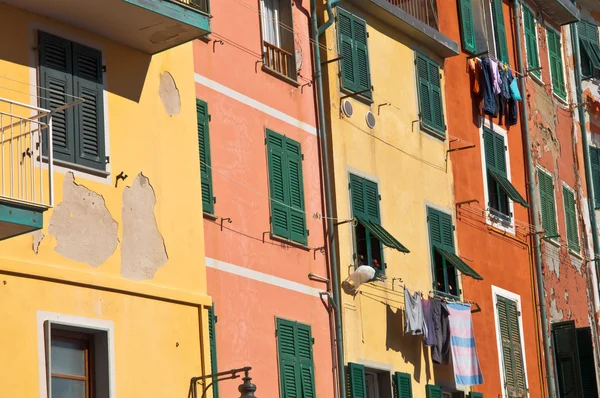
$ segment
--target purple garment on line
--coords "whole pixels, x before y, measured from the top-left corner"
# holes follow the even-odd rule
[[[427,346],[433,346],[437,344],[437,341],[433,316],[433,311],[430,299],[421,301],[423,309],[424,321],[426,325],[426,332],[424,336],[424,344]]]
[[[496,94],[501,94],[501,80],[499,72],[498,65],[497,61],[493,60],[490,60],[490,71],[492,82],[493,93]]]

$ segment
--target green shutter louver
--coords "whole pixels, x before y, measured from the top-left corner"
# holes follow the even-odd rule
[[[271,218],[272,234],[301,244],[306,245],[308,233],[306,226],[304,191],[303,187],[302,160],[301,147],[299,143],[272,131],[267,129],[267,152],[269,175],[269,184],[271,208]]]
[[[523,4],[522,7],[523,13],[525,42],[527,63],[528,69],[538,69],[531,73],[538,78],[541,78],[541,69],[539,71],[540,63],[537,40],[537,21],[532,11]]]
[[[571,321],[560,322],[552,324],[552,331],[555,360],[555,365],[557,369],[559,391],[561,397],[583,397],[579,358],[577,339],[577,332],[575,328],[575,322]]]
[[[492,2],[491,8],[492,8],[493,27],[496,47],[496,58],[500,61],[506,64],[509,64],[508,48],[507,43],[507,39],[504,21],[503,4],[502,0],[491,0]]]
[[[464,51],[471,53],[476,53],[476,45],[473,14],[472,0],[458,0],[459,12],[460,19],[461,37],[462,45]]]
[[[576,205],[575,196],[573,192],[569,189],[567,187],[563,187],[563,198],[565,214],[565,221],[567,232],[568,248],[578,253],[580,249],[579,243],[578,224],[577,220]]]
[[[561,40],[560,34],[550,28],[547,28],[547,41],[550,63],[552,87],[555,94],[564,100],[566,100],[566,90],[564,76]]]
[[[426,384],[426,397],[429,398],[443,398],[442,396],[442,392],[441,387],[440,387],[436,385],[432,385],[428,384],[427,386]]]
[[[554,185],[552,176],[539,169],[538,170],[538,180],[540,196],[542,220],[542,228],[546,231],[545,236],[550,237],[555,237],[558,233],[557,226],[554,191]]]
[[[595,209],[600,209],[600,148],[589,146],[589,153],[591,166],[593,189],[595,204]]]
[[[366,384],[364,366],[359,364],[353,363],[348,363],[348,373],[350,389],[350,398],[367,398],[366,388]]]
[[[584,69],[584,75],[588,77],[595,75],[594,70],[600,69],[600,52],[598,30],[597,26],[581,20],[577,25],[580,47],[580,52],[582,60],[582,67]]]
[[[296,323],[297,358],[299,358],[300,377],[302,392],[301,398],[315,398],[315,377],[312,346],[313,342],[310,326],[298,323]]]
[[[580,328],[577,328],[577,341],[581,374],[583,394],[582,393],[582,398],[598,398],[598,389],[596,380],[594,356],[594,349],[592,339],[591,331],[590,327],[584,327]]]
[[[453,227],[451,215],[444,213],[432,208],[428,208],[428,217],[430,238],[432,246],[438,247],[452,253],[455,252],[453,237]]]
[[[341,61],[341,67],[342,87],[347,90],[354,92],[359,92],[371,88],[368,46],[367,40],[368,36],[365,21],[347,12],[342,9],[338,9],[337,19],[338,25],[338,32],[339,52],[343,57]],[[372,98],[371,91],[360,94],[368,99]]]
[[[504,372],[504,382],[509,396],[514,397],[522,396],[526,393],[525,374],[523,363],[522,344],[520,338],[519,315],[516,302],[501,296],[497,296],[497,310],[500,329],[502,348],[502,360]]]
[[[421,127],[445,138],[446,129],[442,96],[440,72],[439,66],[435,62],[420,54],[416,54],[416,70],[419,100],[420,115]]]
[[[469,392],[468,398],[484,398],[484,397],[483,393],[477,392]]]
[[[217,318],[215,314],[215,306],[213,302],[213,305],[209,308],[208,313],[209,342],[210,348],[211,373],[218,373],[217,349],[216,336],[216,326]],[[219,386],[217,381],[218,377],[217,376],[213,376],[212,380],[214,384],[212,385],[213,391],[213,398],[219,398]]]
[[[396,372],[394,376],[394,388],[395,398],[413,398],[412,390],[411,375],[408,373]]]
[[[296,343],[296,323],[288,320],[277,318],[277,338],[280,384],[281,398],[292,398],[301,397],[300,363],[296,359],[297,350]]]
[[[196,100],[197,122],[197,127],[199,154],[201,181],[202,203],[204,212],[212,214],[214,213],[214,201],[211,163],[209,125],[209,121],[208,104],[205,102],[198,99]]]

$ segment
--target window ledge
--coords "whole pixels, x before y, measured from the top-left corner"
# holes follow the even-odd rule
[[[537,77],[536,75],[531,72],[529,72],[528,75],[531,79],[532,80],[536,83],[542,86],[543,88],[545,85],[541,77]]]
[[[261,68],[264,72],[273,76],[290,84],[297,88],[298,86],[299,88],[300,84],[296,79],[291,78],[279,73],[268,67],[263,64],[262,68]]]
[[[556,100],[561,104],[567,106],[569,105],[566,99],[564,99],[557,94],[553,91],[553,95]]]
[[[421,122],[420,123],[420,128],[421,132],[433,137],[442,141],[446,141],[447,137],[446,134],[443,134],[432,129],[426,126]]]
[[[548,239],[544,237],[542,237],[542,240],[546,243],[548,243],[558,248],[562,247],[561,246],[560,242],[557,241],[556,238],[552,238]]]
[[[54,165],[70,169],[88,174],[105,178],[109,176],[110,172],[105,171],[92,168],[61,160],[57,159],[54,159],[53,162]],[[44,163],[48,163],[48,157],[43,155],[42,160]]]
[[[574,256],[575,257],[580,260],[583,260],[583,256],[578,252],[571,249],[568,249],[570,255]]]
[[[270,236],[271,240],[272,240],[287,244],[294,247],[301,249],[305,251],[310,251],[311,249],[309,246],[290,240],[286,238],[280,237],[271,233],[270,232]]]
[[[370,106],[374,104],[374,100],[366,97],[363,95],[356,95],[356,96],[345,98],[348,99],[353,99],[366,105]],[[342,87],[341,86],[340,91],[342,96],[345,95],[353,94],[353,92]],[[340,112],[342,112],[341,110],[340,108]],[[341,85],[341,80],[340,83]]]
[[[209,213],[205,211],[203,211],[203,217],[212,221],[216,221],[219,217],[213,214]]]

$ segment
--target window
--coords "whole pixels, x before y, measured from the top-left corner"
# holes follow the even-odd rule
[[[289,0],[260,0],[261,12],[261,19],[263,46],[263,62],[264,67],[278,74],[296,81],[297,75],[292,15],[292,2]]]
[[[577,23],[579,39],[582,74],[584,78],[598,77],[598,70],[600,70],[600,49],[598,31],[598,26],[583,21]]]
[[[503,6],[503,0],[491,0],[491,16],[493,28],[493,41],[495,52],[495,57],[500,61],[506,64],[509,63],[508,51],[506,33],[504,21]]]
[[[362,365],[354,363],[348,363],[348,372],[350,398],[392,398],[392,391],[390,381],[390,372],[377,369],[366,368]],[[412,398],[412,391],[410,375],[397,373],[395,375],[401,375],[402,381],[401,390],[397,389],[396,381],[394,381],[394,391],[396,394],[401,393],[404,395],[395,395],[396,398]]]
[[[431,208],[428,208],[429,237],[430,239],[433,270],[433,284],[434,290],[454,296],[459,296],[457,271],[453,264],[446,258],[445,254],[449,253],[453,254],[455,252],[454,245],[454,234],[451,216]]]
[[[568,247],[572,251],[579,252],[580,248],[579,244],[578,227],[575,197],[575,193],[571,189],[566,186],[563,186],[563,198],[565,214],[565,220],[567,233]]]
[[[108,385],[108,341],[106,331],[89,329],[57,324],[47,320],[45,325],[46,345],[46,366],[49,397],[56,398],[87,398],[91,396],[98,398],[109,398]]]
[[[412,384],[411,375],[408,373],[396,372],[394,376],[394,381],[393,383],[395,391],[395,398],[413,398],[412,391]]]
[[[428,384],[427,386],[426,384],[426,397],[429,398],[442,398],[442,390],[440,386]]]
[[[523,353],[520,329],[520,320],[521,314],[517,306],[517,302],[506,297],[495,294],[496,304],[497,325],[499,332],[499,343],[501,354],[501,361],[505,390],[510,397],[518,397],[525,396],[527,390],[524,365]]]
[[[47,109],[55,109],[73,101],[73,96],[84,99],[83,103],[55,113],[53,117],[53,151],[55,159],[88,168],[104,171],[106,162],[104,128],[103,87],[102,53],[96,50],[44,32],[39,32],[38,40],[39,54],[39,66],[40,106]],[[44,136],[44,149],[47,154],[47,141]]]
[[[576,329],[577,331],[577,344],[579,356],[580,369],[582,384],[583,398],[593,398],[598,397],[598,390],[595,371],[594,358],[594,351],[592,339],[591,328],[589,327],[581,327]]]
[[[578,348],[577,331],[575,327],[575,321],[569,321],[552,323],[552,334],[554,350],[555,363],[557,374],[560,396],[563,397],[583,397],[580,365]]]
[[[296,141],[267,129],[266,135],[271,211],[271,234],[291,241],[305,245],[307,244],[308,231],[306,227],[304,193],[303,186],[302,161],[303,157],[300,144]]]
[[[340,8],[338,11],[338,30],[339,52],[343,57],[340,62],[341,70],[342,88],[354,92],[359,92],[371,89],[371,81],[369,67],[369,59],[367,39],[366,22],[354,15]],[[372,95],[371,90],[360,94],[367,99],[371,99]]]
[[[463,47],[470,52],[471,45],[465,46],[464,42],[470,43],[474,40],[473,52],[482,53],[489,52],[489,55],[508,65],[509,60],[502,0],[472,0],[465,2],[461,0],[460,9],[463,40]],[[466,20],[468,20],[468,11],[466,11],[469,1],[472,8],[472,22],[474,35],[474,39],[464,35],[470,30],[465,28]]]
[[[216,334],[216,327],[217,317],[215,314],[215,306],[213,302],[213,305],[209,308],[208,313],[209,342],[210,349],[211,373],[213,374],[218,373],[217,349]],[[212,382],[214,383],[212,387],[213,391],[213,398],[219,398],[219,393],[218,376],[212,376]]]
[[[483,131],[483,136],[485,156],[486,175],[488,199],[488,206],[493,215],[506,219],[512,217],[509,205],[509,198],[525,207],[529,207],[525,199],[519,193],[509,180],[505,141],[503,136],[484,126]]]
[[[531,73],[540,80],[541,78],[541,74],[539,54],[538,49],[537,26],[536,18],[532,10],[523,4],[522,5],[524,32],[524,38],[526,50],[527,66],[529,70],[533,70]]]
[[[538,168],[538,180],[541,207],[542,221],[542,226],[545,231],[545,237],[556,239],[558,236],[555,203],[553,176]]]
[[[567,96],[566,91],[564,74],[563,65],[561,37],[560,33],[549,27],[546,28],[547,36],[547,42],[551,75],[552,88],[555,94],[560,98],[566,101]]]
[[[464,51],[471,53],[476,53],[476,46],[475,33],[473,13],[472,0],[458,0],[460,22],[461,36],[462,45]]]
[[[210,116],[208,112],[208,104],[202,100],[196,99],[197,125],[201,179],[202,204],[204,212],[212,214],[214,213],[214,203],[211,162],[210,145],[209,126]]]
[[[277,318],[276,320],[280,386],[280,396],[283,398],[293,397],[306,398],[315,398],[315,379],[313,357],[313,341],[310,326],[293,321]]]
[[[593,192],[595,200],[595,209],[600,209],[600,148],[589,146],[589,152],[591,167],[592,174]]]
[[[420,111],[419,118],[421,122],[421,128],[429,131],[444,138],[446,129],[443,106],[440,70],[438,64],[426,57],[420,54],[416,54],[416,68],[419,102],[419,109]]]
[[[468,397],[469,398],[484,398],[483,393],[477,392],[469,392]]]

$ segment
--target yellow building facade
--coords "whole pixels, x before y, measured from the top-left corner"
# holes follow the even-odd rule
[[[0,163],[2,173],[0,195],[0,293],[0,342],[0,396],[13,397],[139,397],[186,396],[192,377],[210,373],[210,363],[207,314],[211,304],[206,288],[193,56],[190,40],[210,28],[207,14],[176,2],[161,10],[159,2],[112,0],[87,2],[84,7],[79,2],[8,1],[0,6],[0,31],[5,39],[0,49]],[[52,130],[52,157],[47,148]],[[48,158],[54,158],[54,167],[48,167]]]
[[[443,109],[421,100],[426,91],[421,86],[420,71],[424,65],[432,84],[443,88],[443,58],[457,54],[457,44],[423,22],[411,27],[405,12],[388,2],[341,1],[334,10],[335,22],[326,33],[325,83],[324,103],[328,108],[335,210],[337,247],[341,281],[353,273],[359,265],[378,263],[383,267],[376,280],[342,292],[343,338],[346,372],[352,390],[359,379],[355,372],[364,371],[366,396],[393,397],[392,386],[396,386],[396,372],[409,374],[413,397],[426,397],[426,385],[453,386],[454,380],[451,365],[433,365],[429,349],[423,346],[422,336],[404,335],[404,289],[422,293],[426,299],[434,285],[444,291],[444,281],[436,280],[432,256],[429,213],[443,214],[455,221],[452,168],[448,150],[452,138],[443,121]],[[402,244],[397,247],[373,227],[361,225],[365,223],[376,224]],[[460,294],[459,275],[449,288],[456,294]],[[443,90],[434,89],[445,105]],[[358,396],[351,390],[350,396]]]

